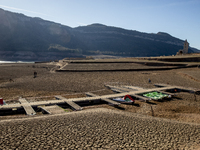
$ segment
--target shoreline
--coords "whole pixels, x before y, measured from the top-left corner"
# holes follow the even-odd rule
[[[13,64],[20,63],[35,63],[35,61],[0,61],[0,64],[10,64],[15,63]]]

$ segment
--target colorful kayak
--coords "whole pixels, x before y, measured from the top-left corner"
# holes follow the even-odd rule
[[[133,103],[135,101],[130,95],[126,95],[126,96],[122,98],[117,98],[114,99],[112,100],[120,102],[125,103]]]
[[[156,100],[161,99],[167,97],[169,97],[169,95],[161,93],[162,92],[151,92],[143,94],[144,97],[146,97]]]

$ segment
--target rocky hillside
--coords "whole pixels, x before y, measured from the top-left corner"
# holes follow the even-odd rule
[[[74,29],[75,33],[79,38],[87,47],[88,53],[105,54],[117,55],[128,56],[152,56],[169,55],[176,54],[177,51],[183,47],[183,40],[178,39],[166,33],[158,32],[160,33],[155,34],[151,34],[143,33],[136,31],[121,29],[122,28],[111,27],[99,24],[94,24],[90,25],[81,27],[78,27]]]
[[[122,56],[149,56],[170,55],[175,54],[180,49],[182,49],[183,41],[172,36],[166,33],[160,32],[156,34],[149,34],[131,30],[127,30],[120,28],[112,27],[99,24],[95,24],[73,28],[56,23],[44,20],[40,18],[34,18],[28,17],[22,14],[14,13],[0,9],[0,60],[43,60],[41,61],[50,60],[61,59],[65,57],[81,57],[85,55],[89,55],[104,54]],[[190,49],[190,52],[195,51],[195,49]]]

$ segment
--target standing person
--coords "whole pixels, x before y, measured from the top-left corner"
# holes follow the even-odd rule
[[[148,82],[151,83],[151,79],[149,77]]]
[[[37,76],[37,72],[35,70],[34,72],[34,78],[38,77]]]

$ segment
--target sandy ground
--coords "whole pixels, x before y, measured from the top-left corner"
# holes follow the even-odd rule
[[[85,92],[92,92],[96,94],[101,95],[112,94],[113,92],[108,89],[104,86],[105,84],[118,85],[124,84],[127,85],[132,85],[147,88],[154,88],[153,83],[162,83],[173,85],[196,88],[200,89],[200,68],[194,68],[180,69],[164,71],[141,71],[135,72],[131,71],[123,72],[52,72],[53,69],[56,68],[55,64],[1,64],[0,67],[1,72],[0,77],[0,97],[3,97],[7,103],[11,103],[16,102],[20,96],[27,98],[28,101],[55,99],[53,95],[62,95],[68,98],[82,97],[85,96]],[[136,102],[140,105],[139,109],[142,108],[143,110],[143,105],[148,105],[150,106],[154,104],[155,110],[159,112],[158,116],[165,117],[173,116],[177,118],[177,113],[185,113],[185,111],[191,114],[194,113],[199,114],[199,107],[200,99],[199,95],[194,96],[194,94],[190,93],[178,93],[177,98],[172,99],[171,101],[161,102],[153,102],[153,104],[147,104]],[[139,108],[131,107],[128,110],[135,112]],[[37,78],[33,78],[33,73],[35,70],[38,74]],[[166,111],[172,115],[162,115]],[[150,85],[148,82],[149,77],[152,82]],[[88,68],[92,68],[90,64]],[[134,66],[138,66],[135,63]],[[114,68],[117,68],[116,64]],[[122,64],[119,65],[121,68]],[[102,64],[99,65],[102,67]]]
[[[195,68],[181,69],[165,71],[147,71],[133,72],[129,71],[125,72],[56,72],[56,73],[49,71],[55,66],[46,64],[14,64],[12,65],[0,65],[1,74],[0,75],[0,84],[1,96],[8,100],[11,99],[17,99],[18,96],[28,97],[29,96],[37,96],[57,94],[80,93],[98,90],[105,89],[104,85],[107,83],[125,84],[132,85],[149,88],[154,88],[153,83],[163,83],[173,85],[178,85],[187,87],[200,88],[199,79],[198,79],[200,72],[199,68]],[[33,73],[35,70],[38,74],[38,78],[33,78]],[[152,80],[152,84],[147,83],[149,78]],[[190,78],[191,75],[194,78]]]
[[[159,118],[148,117],[132,113],[126,113],[107,109],[97,108],[81,111],[83,112],[74,112],[63,115],[56,115],[45,117],[33,118],[12,121],[0,121],[1,132],[0,141],[0,149],[196,149],[200,148],[200,125],[182,123]]]
[[[8,121],[4,120],[0,121],[1,131],[0,149],[13,149],[18,147],[18,149],[30,148],[41,149],[47,148],[48,149],[64,148],[65,147],[70,149],[88,147],[107,149],[131,149],[139,147],[146,149],[190,149],[196,149],[200,148],[199,138],[200,110],[200,95],[195,95],[191,93],[184,93],[182,92],[177,94],[175,98],[160,102],[154,101],[147,103],[137,101],[134,105],[128,105],[122,104],[118,109],[107,105],[102,105],[85,107],[84,110],[78,113],[70,112],[66,115],[62,116],[50,116],[42,118],[33,117],[34,121],[22,115],[12,117],[8,116],[7,119],[19,117],[26,119],[23,121]],[[0,96],[8,103],[12,103],[16,102],[20,96],[25,98],[29,101],[54,99],[54,95],[61,95],[68,98],[83,97],[85,92],[92,92],[99,95],[111,94],[112,92],[104,86],[105,84],[118,85],[131,85],[146,88],[154,88],[153,83],[163,83],[173,85],[196,88],[200,89],[200,68],[192,68],[163,71],[113,72],[53,72],[58,67],[53,64],[0,64]],[[90,110],[97,107],[108,109],[99,109],[102,111]],[[33,75],[35,70],[39,75],[34,79]],[[162,118],[171,119],[165,122]],[[0,116],[0,119],[5,119],[5,116]],[[152,83],[148,83],[149,77]],[[134,117],[139,115],[141,117]]]
[[[118,70],[123,69],[140,69],[155,68],[155,66],[148,66],[140,64],[134,63],[95,63],[97,64],[89,63],[84,64],[78,63],[79,64],[74,63],[70,63],[72,64],[67,65],[61,69],[66,70],[97,70],[95,69],[103,70],[118,69]],[[161,68],[166,67],[164,68],[168,67],[169,68],[174,66],[156,66],[156,68]]]

